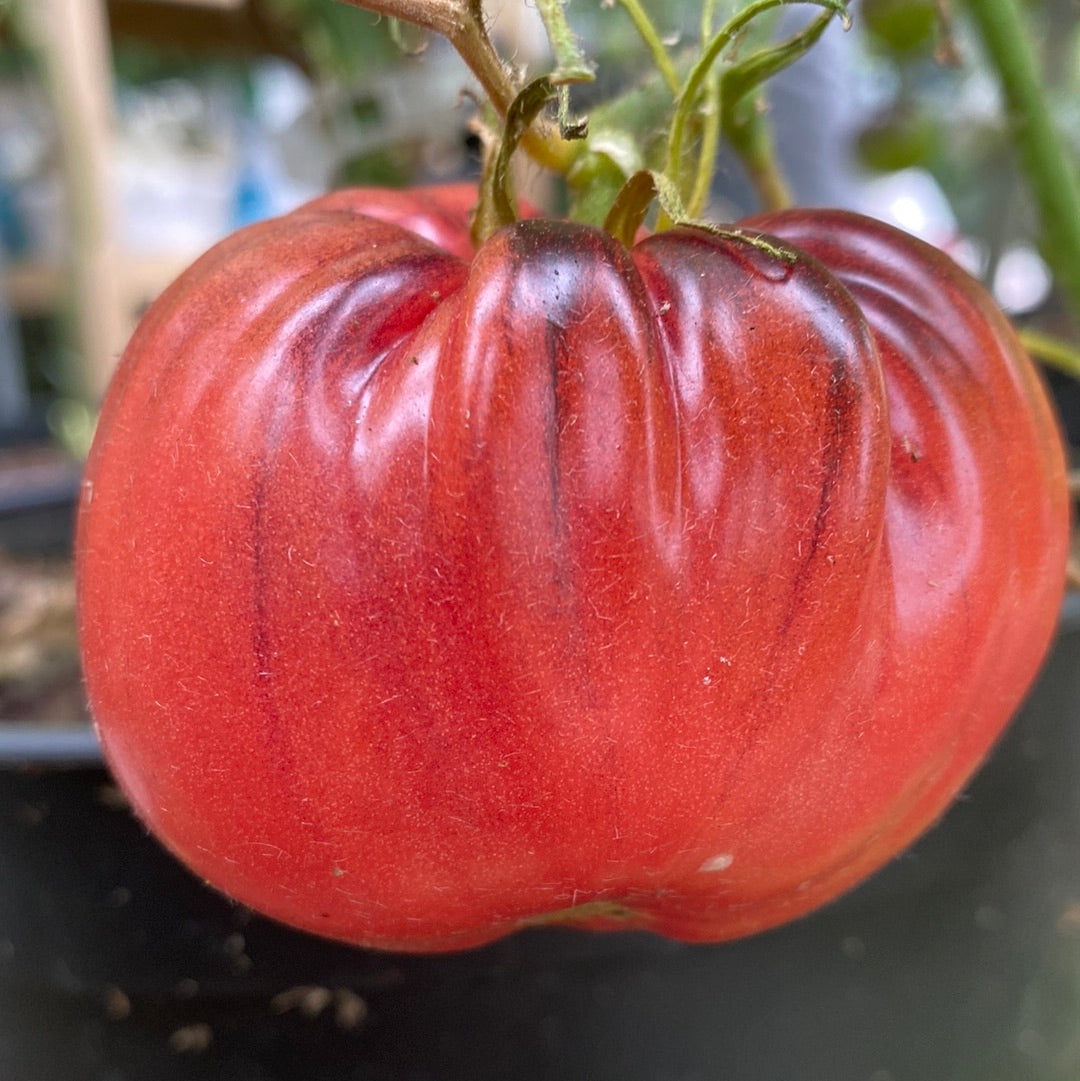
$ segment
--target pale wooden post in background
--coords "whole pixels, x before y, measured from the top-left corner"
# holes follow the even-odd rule
[[[69,290],[77,344],[83,365],[78,389],[92,401],[99,401],[130,330],[130,316],[124,303],[115,219],[117,212],[111,166],[113,138],[113,74],[104,0],[34,0],[25,11],[42,61],[56,113],[61,150],[68,221]]]

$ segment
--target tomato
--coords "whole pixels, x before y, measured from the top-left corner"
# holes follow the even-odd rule
[[[937,818],[986,754],[1034,677],[1053,632],[1063,586],[1068,513],[1062,445],[1042,385],[1005,320],[979,286],[939,252],[882,224],[842,212],[790,211],[748,223],[746,237],[681,226],[627,248],[593,227],[542,218],[509,225],[471,253],[464,219],[473,192],[452,188],[405,193],[341,192],[231,236],[198,261],[154,305],[133,337],[107,398],[86,475],[77,536],[81,628],[88,692],[109,762],[143,820],[180,858],[222,891],[282,922],[366,946],[431,952],[471,946],[538,922],[650,930],[685,941],[716,941],[760,931],[818,907],[878,868]]]

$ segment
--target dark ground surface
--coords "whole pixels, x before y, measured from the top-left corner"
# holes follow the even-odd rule
[[[1068,624],[1030,702],[963,799],[917,847],[839,903],[798,924],[742,943],[713,947],[685,947],[642,935],[596,936],[574,931],[536,930],[471,953],[431,958],[384,955],[342,947],[286,930],[232,906],[188,875],[135,823],[100,769],[0,771],[0,1080],[5,1081],[249,1081],[292,1078],[308,1081],[959,1081],[1078,1081],[1080,1068],[1080,625]]]

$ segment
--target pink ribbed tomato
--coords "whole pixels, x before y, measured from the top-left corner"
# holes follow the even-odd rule
[[[1062,448],[1043,388],[1006,322],[978,285],[939,252],[880,223],[839,212],[793,210],[753,222],[785,247],[683,226],[625,248],[601,230],[557,220],[522,220],[471,251],[464,220],[473,193],[455,188],[406,193],[342,192],[232,236],[199,260],[153,307],[134,336],[109,393],[87,471],[78,532],[81,626],[88,691],[110,764],[145,822],[187,864],[227,894],[289,924],[368,946],[437,951],[478,944],[537,921],[651,930],[683,940],[720,940],[759,931],[819,906],[880,866],[936,819],[991,746],[1034,677],[1053,631],[1063,582],[1068,516]]]

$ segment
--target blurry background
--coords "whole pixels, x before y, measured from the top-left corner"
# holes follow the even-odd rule
[[[796,926],[732,948],[688,949],[638,936],[602,940],[560,932],[535,932],[458,959],[386,958],[321,943],[250,917],[193,882],[131,820],[102,769],[81,693],[69,545],[80,471],[105,383],[140,312],[188,262],[229,231],[345,183],[418,183],[467,176],[478,168],[465,69],[440,41],[396,40],[385,21],[331,0],[0,0],[0,766],[0,968],[0,1080],[25,1081],[140,1078],[593,1079],[628,1081],[908,1081],[1079,1081],[1080,1068],[1080,622],[1070,601],[1055,655],[1032,701],[964,802],[915,850],[845,901]],[[1019,173],[995,79],[960,8],[933,0],[860,0],[851,33],[832,27],[819,45],[768,91],[782,161],[800,203],[842,205],[881,216],[942,246],[987,283],[1018,323],[1078,343],[1080,331],[1037,248],[1038,223]],[[1060,130],[1080,161],[1080,21],[1075,0],[1034,0],[1027,5]],[[642,66],[630,21],[600,0],[574,0],[569,14],[603,73],[597,91],[628,83]],[[488,4],[504,53],[540,71],[547,55],[535,10],[524,2]],[[712,208],[720,219],[755,210],[754,197],[734,158],[722,158]],[[697,25],[697,3],[668,0],[651,8],[670,33]],[[1080,441],[1077,384],[1049,375],[1074,444]]]

